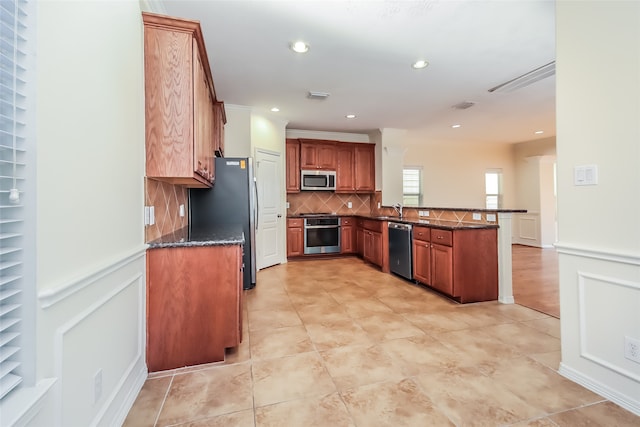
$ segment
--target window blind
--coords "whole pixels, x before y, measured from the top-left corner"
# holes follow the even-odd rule
[[[23,303],[23,265],[24,257],[23,244],[25,211],[21,201],[24,189],[26,159],[25,136],[25,70],[24,66],[26,54],[25,24],[26,20],[26,0],[1,0],[0,5],[0,400],[23,381],[20,371]]]

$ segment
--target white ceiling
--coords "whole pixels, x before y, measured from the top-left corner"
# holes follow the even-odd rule
[[[407,129],[410,143],[466,143],[517,142],[555,136],[555,75],[510,93],[489,93],[488,89],[510,80],[555,60],[555,6],[553,1],[495,0],[386,1],[358,0],[330,1],[213,0],[207,1],[160,0],[168,15],[200,21],[207,49],[218,98],[226,103],[248,106],[267,113],[273,105],[280,108],[280,113],[270,113],[288,122],[287,128],[360,133],[386,128]],[[305,54],[296,54],[289,49],[289,43],[299,39],[309,42],[311,49]],[[308,91],[329,92],[330,96],[324,100],[307,99]],[[430,65],[421,71],[410,67],[416,59],[426,59]],[[457,110],[451,107],[463,101],[471,101],[477,104],[467,110]],[[345,119],[348,113],[357,114],[357,119]],[[456,122],[463,126],[457,129],[450,128]],[[535,135],[535,130],[543,130],[545,134]]]

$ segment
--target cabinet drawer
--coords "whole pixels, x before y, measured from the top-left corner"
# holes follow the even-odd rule
[[[363,228],[371,231],[380,232],[382,231],[382,221],[372,220],[363,220]]]
[[[344,226],[350,226],[354,225],[355,222],[353,218],[351,217],[342,217],[341,220],[341,225]]]
[[[448,246],[452,246],[452,231],[436,229],[431,229],[431,241],[434,243],[440,244]]]
[[[430,241],[431,235],[431,229],[427,227],[419,226],[414,226],[413,231],[413,239],[416,240],[426,241]]]
[[[287,221],[287,225],[289,228],[296,227],[302,227],[303,225],[303,219],[301,218],[289,218]]]

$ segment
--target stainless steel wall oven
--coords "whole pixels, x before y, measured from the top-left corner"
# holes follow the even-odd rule
[[[339,253],[341,249],[340,217],[317,217],[315,218],[304,218],[304,254],[312,254]]]

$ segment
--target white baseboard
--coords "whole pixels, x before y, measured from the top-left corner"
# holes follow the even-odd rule
[[[561,362],[558,372],[563,376],[592,391],[602,396],[616,404],[633,413],[640,416],[640,401],[636,400],[629,396],[624,395],[597,381],[566,365]]]
[[[112,400],[115,402],[119,402],[119,406],[108,408],[103,412],[104,416],[95,425],[114,426],[123,424],[125,420],[144,384],[148,376],[148,369],[142,357],[136,364],[134,369],[130,374],[117,393],[123,398]]]

